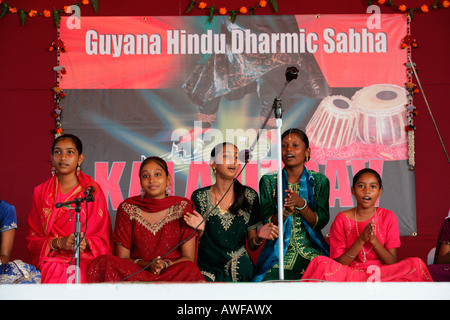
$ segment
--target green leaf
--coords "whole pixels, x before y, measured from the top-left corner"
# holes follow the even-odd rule
[[[195,0],[192,0],[190,4],[186,10],[185,13],[190,13],[192,10],[195,4]]]
[[[411,22],[413,20],[414,16],[414,10],[412,7],[410,10],[409,16],[410,14]]]
[[[97,13],[98,7],[98,0],[91,0],[91,3],[95,13]]]
[[[274,11],[278,13],[279,12],[278,7],[278,5],[277,0],[269,0],[272,6]]]
[[[208,22],[211,23],[214,17],[214,15],[215,11],[214,6],[210,8],[209,11],[209,15]]]
[[[230,17],[231,22],[234,23],[236,21],[237,13],[235,10],[233,10]]]
[[[8,6],[7,2],[4,2],[1,7],[0,18],[1,18],[6,14],[8,10]]]
[[[54,10],[53,15],[54,21],[56,26],[58,27],[60,24],[60,20],[61,20],[59,11],[58,10]]]
[[[21,20],[21,25],[25,25],[26,20],[27,16],[26,12],[22,9],[20,9],[19,14],[20,22]]]

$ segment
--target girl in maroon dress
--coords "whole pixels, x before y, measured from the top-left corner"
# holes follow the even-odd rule
[[[143,161],[140,168],[140,181],[143,195],[129,198],[120,204],[117,213],[114,234],[116,255],[104,255],[97,258],[90,264],[88,274],[89,282],[145,281],[187,282],[192,281],[205,281],[196,264],[197,238],[197,232],[184,222],[183,215],[194,211],[193,203],[185,198],[174,196],[168,196],[166,191],[170,183],[170,178],[165,161],[157,157],[150,157]]]

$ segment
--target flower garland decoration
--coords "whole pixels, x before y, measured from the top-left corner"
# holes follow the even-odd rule
[[[54,95],[55,108],[51,115],[55,118],[55,128],[52,132],[55,138],[63,134],[63,130],[61,120],[62,111],[61,104],[61,100],[65,98],[66,95],[60,85],[60,81],[67,72],[65,67],[60,65],[60,55],[68,51],[68,49],[60,37],[60,26],[61,14],[64,13],[71,14],[72,10],[69,5],[63,7],[63,9],[44,10],[40,12],[33,10],[26,11],[10,5],[5,1],[0,0],[0,18],[4,17],[7,13],[14,14],[18,13],[21,25],[25,25],[27,17],[34,18],[41,15],[44,18],[49,18],[53,17],[53,20],[57,28],[57,38],[48,49],[51,52],[56,52],[57,58],[57,63],[53,70],[55,73],[55,84],[51,89]],[[82,2],[73,4],[78,6],[91,4],[95,13],[97,13],[98,7],[98,0],[82,0]]]
[[[407,23],[407,35],[402,39],[401,48],[407,50],[407,55],[408,61],[404,64],[407,69],[407,82],[405,83],[405,87],[407,92],[407,96],[406,115],[407,124],[405,127],[408,137],[408,163],[410,171],[414,170],[415,164],[415,132],[416,128],[414,124],[414,118],[418,113],[416,108],[413,103],[414,94],[420,93],[415,83],[412,82],[413,74],[413,70],[416,66],[412,63],[411,58],[411,50],[418,47],[416,39],[410,34],[411,30],[410,23],[411,25],[411,18],[412,17],[408,16]]]
[[[385,5],[390,6],[401,12],[405,12],[409,15],[412,20],[414,13],[414,12],[418,12],[427,13],[431,11],[429,10],[434,10],[444,8],[449,8],[450,6],[450,0],[445,0],[441,1],[437,0],[434,0],[432,4],[423,4],[419,7],[408,7],[407,5],[403,4],[397,5],[399,4],[395,4],[393,0],[377,0],[377,3],[381,5]],[[372,0],[368,0],[368,6],[372,5]]]
[[[278,13],[278,4],[277,0],[258,0],[258,3],[255,5],[250,7],[242,6],[238,9],[233,10],[229,10],[225,7],[221,7],[218,9],[214,7],[216,5],[208,6],[207,2],[201,1],[191,0],[190,4],[184,13],[190,13],[196,5],[200,9],[207,10],[209,18],[208,20],[210,24],[211,23],[215,14],[225,15],[229,15],[232,22],[234,23],[236,19],[238,13],[244,15],[246,14],[253,15],[256,8],[262,8],[266,7],[269,2],[275,12]]]
[[[393,7],[400,12],[404,12],[408,16],[407,29],[407,35],[402,39],[401,48],[407,50],[408,61],[404,64],[407,69],[407,81],[405,84],[408,96],[408,102],[406,106],[406,115],[407,125],[405,126],[408,136],[408,162],[410,170],[414,170],[415,164],[415,133],[416,127],[414,123],[414,119],[418,114],[417,108],[414,106],[413,101],[414,94],[418,94],[420,91],[416,84],[412,81],[413,75],[417,69],[415,63],[412,62],[411,57],[411,49],[417,48],[418,44],[415,38],[410,33],[410,25],[415,12],[428,13],[432,10],[442,9],[446,9],[450,7],[450,0],[434,0],[431,5],[423,4],[419,7],[409,7],[404,4],[399,5],[394,3],[394,0],[377,0],[378,5],[385,5]],[[372,5],[372,0],[368,0],[368,6]]]
[[[61,13],[65,13],[69,6],[64,6],[64,8],[59,10],[55,9],[51,10],[43,10],[41,13],[36,10],[31,10],[27,11],[23,9],[18,9],[16,7],[9,5],[7,1],[0,0],[0,18],[4,17],[7,13],[14,14],[19,14],[19,18],[21,23],[21,25],[25,25],[27,17],[34,18],[38,16],[41,16],[45,18],[49,18],[53,16],[53,19],[56,26],[59,26],[60,19]],[[97,13],[98,7],[98,0],[82,0],[82,3],[75,3],[74,5],[78,6],[91,4],[93,8],[95,13]]]
[[[63,134],[63,130],[61,120],[62,111],[60,103],[62,99],[64,99],[66,95],[63,90],[59,85],[60,80],[67,72],[64,66],[60,66],[60,57],[61,53],[67,52],[68,50],[64,43],[60,38],[60,31],[58,26],[57,40],[53,42],[49,49],[50,52],[57,52],[57,63],[53,70],[55,73],[55,86],[51,88],[54,94],[55,108],[52,115],[55,119],[55,128],[53,132],[54,137],[56,138]]]

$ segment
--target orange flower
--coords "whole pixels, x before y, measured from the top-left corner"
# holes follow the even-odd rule
[[[429,12],[429,8],[427,4],[426,6],[425,4],[421,6],[421,8],[422,12],[426,13]]]
[[[70,6],[64,6],[63,8],[64,12],[69,14],[70,13],[72,12],[70,8]]]
[[[263,0],[262,0],[259,2],[259,6],[261,7],[265,7],[267,5],[267,1]]]
[[[444,0],[442,4],[442,5],[444,8],[448,8],[450,5],[450,1],[446,0]]]
[[[241,14],[246,14],[248,12],[247,8],[243,6],[244,7],[241,7],[239,11],[240,11]]]
[[[404,12],[405,10],[406,12],[407,6],[405,5],[400,5],[399,8],[399,10]]]
[[[43,15],[46,19],[47,18],[51,17],[51,12],[49,10],[45,10],[43,11]]]
[[[37,11],[35,10],[30,10],[29,14],[28,12],[29,17],[35,17],[37,15]]]
[[[198,6],[201,10],[202,9],[206,8],[207,4],[208,3],[202,2],[200,2]]]
[[[385,3],[385,0],[378,0],[378,3],[382,5],[383,4]]]
[[[17,13],[17,8],[9,7],[9,11],[12,13]]]
[[[89,4],[89,0],[83,0],[82,3],[84,5],[88,5]]]
[[[219,13],[222,15],[228,14],[227,13],[227,9],[224,7],[223,7],[219,9]]]

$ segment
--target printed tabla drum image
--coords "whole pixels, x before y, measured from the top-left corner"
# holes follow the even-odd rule
[[[352,100],[358,114],[356,134],[359,141],[366,144],[375,144],[389,146],[395,146],[406,143],[407,137],[405,127],[407,122],[406,117],[407,93],[405,89],[396,85],[384,84],[379,84],[363,88],[356,92],[352,98]]]
[[[352,101],[347,97],[339,95],[325,97],[324,98],[312,117],[306,128],[306,133],[312,144],[316,147],[327,149],[335,149],[352,144],[356,140],[355,129],[357,118],[357,113]]]

